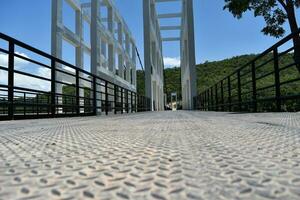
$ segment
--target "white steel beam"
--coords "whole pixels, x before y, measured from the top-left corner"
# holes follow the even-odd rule
[[[183,0],[156,0],[156,3],[160,3],[171,2],[179,2]]]
[[[160,26],[160,30],[162,31],[167,30],[180,30],[183,28],[180,26]]]
[[[162,38],[162,41],[165,42],[179,41],[182,39],[179,37],[170,37],[168,38]]]
[[[169,13],[165,14],[159,14],[158,17],[159,19],[172,18],[181,18],[182,17],[182,13]]]

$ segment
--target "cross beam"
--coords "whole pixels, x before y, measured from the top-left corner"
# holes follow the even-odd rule
[[[176,2],[181,1],[183,0],[156,0],[156,3],[171,2]]]
[[[162,31],[167,30],[181,30],[181,26],[160,26],[160,30]]]
[[[180,37],[171,37],[167,38],[162,38],[162,41],[165,42],[178,41],[182,40],[181,39]]]
[[[166,18],[181,18],[182,17],[182,13],[169,13],[165,14],[159,14],[158,17],[159,19]]]

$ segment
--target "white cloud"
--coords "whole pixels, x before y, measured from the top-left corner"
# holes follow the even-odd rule
[[[24,67],[29,64],[29,62],[23,59],[17,57],[16,56],[14,61],[15,63],[15,68],[19,69],[20,68]],[[1,53],[0,56],[0,65],[3,67],[8,67],[8,55],[6,54]],[[16,54],[20,55],[26,58],[29,58],[26,54],[22,53],[16,52]]]
[[[180,57],[164,57],[164,64],[166,68],[176,67],[180,67],[180,62],[181,64]]]
[[[44,91],[49,91],[50,87],[50,82],[30,77],[19,74],[15,74],[15,79],[14,77],[15,85],[16,86],[33,89]],[[51,74],[49,69],[43,67],[39,67],[35,69],[36,70],[30,68],[30,62],[27,61],[23,59],[16,57],[15,58],[15,69],[29,73],[39,76],[47,78],[49,78]],[[8,85],[8,75],[7,71],[1,70],[0,71],[0,84]],[[0,54],[0,65],[3,67],[8,67],[8,55],[4,54]],[[26,58],[29,58],[26,54],[17,52],[15,53]],[[24,68],[28,67],[26,70]]]
[[[33,78],[31,77],[18,74],[15,74],[15,86],[17,86],[27,88],[44,91],[46,92],[50,90],[51,84],[49,81],[45,81],[40,79]]]
[[[50,80],[51,76],[51,70],[48,68],[43,67],[39,67],[37,71],[37,75],[45,78],[49,78]]]
[[[8,63],[8,56],[4,54],[0,54],[0,66],[5,67],[7,67]]]
[[[8,83],[8,75],[6,71],[0,70],[0,84],[7,85]]]

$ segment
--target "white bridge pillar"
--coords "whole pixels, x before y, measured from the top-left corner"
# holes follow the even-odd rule
[[[146,96],[151,99],[151,110],[155,111],[164,110],[164,104],[163,106],[164,98],[163,92],[164,90],[164,83],[163,70],[164,68],[162,50],[162,43],[159,24],[156,12],[155,4],[155,0],[143,0],[144,22],[144,45],[145,79],[145,86]]]

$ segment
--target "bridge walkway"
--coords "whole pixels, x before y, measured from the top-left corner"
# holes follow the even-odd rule
[[[0,199],[142,199],[248,199],[300,199],[300,113],[276,113],[242,114],[207,112],[172,111],[131,114],[123,116],[89,117],[11,121],[0,122]]]

